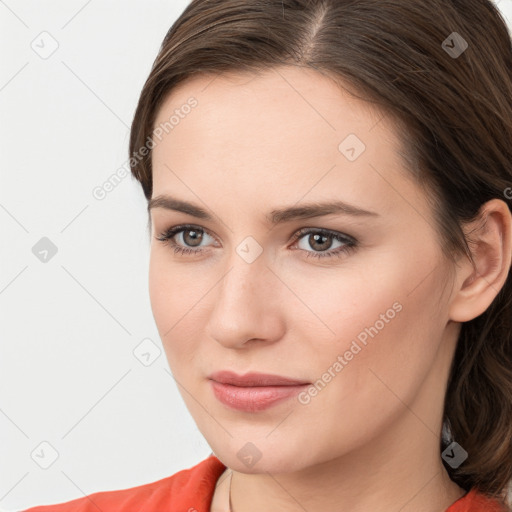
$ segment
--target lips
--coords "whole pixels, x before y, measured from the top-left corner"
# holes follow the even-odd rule
[[[218,400],[230,409],[245,412],[253,413],[265,410],[295,396],[310,384],[309,382],[282,376],[255,372],[250,372],[243,375],[239,375],[231,371],[223,371],[215,372],[209,376],[213,393]]]
[[[243,375],[239,375],[231,371],[224,371],[213,372],[208,378],[212,380],[223,384],[227,384],[240,387],[249,387],[256,386],[260,387],[269,386],[294,386],[310,384],[308,381],[295,379],[282,376],[255,372],[250,372]]]

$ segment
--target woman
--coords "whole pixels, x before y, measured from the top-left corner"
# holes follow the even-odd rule
[[[215,453],[197,465],[155,482],[129,489],[101,492],[62,504],[31,508],[29,512],[58,511],[250,512],[263,510],[447,512],[512,510],[506,496],[512,476],[512,216],[512,54],[510,33],[495,6],[487,0],[193,0],[168,32],[143,89],[133,121],[130,141],[131,169],[147,197],[151,238],[149,285],[152,309],[171,369],[190,413]]]

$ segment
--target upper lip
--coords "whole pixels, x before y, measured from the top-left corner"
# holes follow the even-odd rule
[[[277,375],[267,374],[255,372],[250,372],[243,375],[239,375],[231,371],[224,370],[212,373],[209,377],[209,379],[222,383],[243,387],[256,386],[285,386],[309,384],[309,382],[303,380],[295,379]]]

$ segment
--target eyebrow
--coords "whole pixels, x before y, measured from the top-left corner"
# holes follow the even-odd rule
[[[269,223],[274,225],[295,220],[317,217],[333,214],[337,214],[361,217],[379,217],[380,215],[376,212],[363,209],[342,201],[331,201],[321,203],[317,202],[295,206],[281,208],[272,210],[266,217]],[[187,201],[179,200],[168,195],[160,195],[149,200],[147,209],[149,213],[152,209],[159,208],[185,213],[203,220],[214,221],[213,217],[204,209]]]

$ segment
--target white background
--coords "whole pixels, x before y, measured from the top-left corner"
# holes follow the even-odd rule
[[[187,411],[169,370],[151,312],[147,283],[149,242],[145,199],[139,184],[129,175],[101,201],[91,193],[127,162],[129,129],[140,91],[167,31],[189,0],[51,0],[0,0],[0,158],[0,507],[5,510],[17,510],[41,504],[59,503],[98,491],[127,488],[157,480],[196,464],[212,452]],[[43,263],[31,250],[45,236],[58,250]],[[150,347],[152,364],[147,366],[134,356],[134,349],[146,338],[143,353]],[[42,59],[30,44],[50,49],[52,44],[59,44],[55,53]],[[510,24],[512,19],[512,0],[497,2]],[[51,462],[54,449],[57,459],[45,470],[41,466]]]

